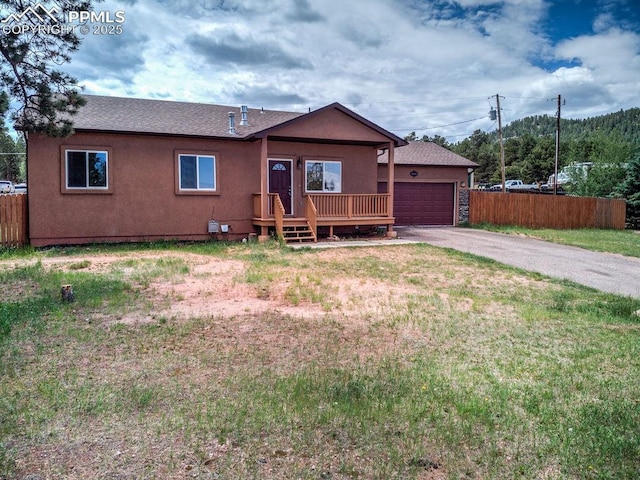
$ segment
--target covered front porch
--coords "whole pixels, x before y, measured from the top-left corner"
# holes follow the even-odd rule
[[[344,227],[382,226],[389,237],[396,236],[393,227],[394,148],[407,144],[404,140],[374,124],[339,104],[333,104],[272,128],[257,133],[254,138],[260,142],[260,191],[253,194],[253,211],[252,224],[258,230],[259,240],[267,240],[271,233],[286,241],[317,241],[320,228],[333,237],[335,228]],[[387,172],[388,192],[378,194],[378,157],[386,150],[389,159]]]
[[[258,192],[254,197],[254,213],[253,224],[261,229],[261,238],[267,239],[270,227],[280,239],[288,242],[297,241],[311,241],[316,242],[318,238],[318,227],[328,227],[330,237],[334,235],[334,227],[351,226],[385,226],[388,237],[394,235],[393,229],[394,219],[392,215],[392,198],[390,194],[309,194],[304,197],[304,216],[296,216],[286,215],[284,206],[278,194],[270,193],[266,194],[266,215],[262,215],[262,195]]]

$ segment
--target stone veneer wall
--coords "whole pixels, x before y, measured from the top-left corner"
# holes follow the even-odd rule
[[[459,194],[459,202],[458,223],[461,224],[468,223],[469,219],[469,203],[470,193],[469,189],[460,189]]]

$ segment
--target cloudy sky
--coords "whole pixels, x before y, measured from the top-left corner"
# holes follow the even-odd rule
[[[582,118],[640,106],[640,8],[635,0],[136,0],[109,0],[96,4],[96,11],[124,12],[123,33],[116,35],[85,35],[83,45],[67,68],[85,88],[84,93],[199,102],[303,112],[337,101],[401,137],[411,133],[445,136],[451,142],[460,141],[477,129],[492,131],[497,125],[487,117],[499,93],[504,123],[532,114],[556,115],[558,94],[566,102],[561,109],[563,118]]]

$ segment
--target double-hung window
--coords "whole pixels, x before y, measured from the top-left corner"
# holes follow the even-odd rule
[[[308,160],[305,162],[306,184],[306,191],[310,193],[322,192],[323,193],[341,193],[342,189],[342,163],[338,161],[326,161]]]
[[[179,168],[179,189],[182,191],[214,191],[217,189],[216,168],[216,157],[211,155],[181,154],[178,156]]]
[[[66,189],[97,189],[104,190],[108,189],[108,151],[81,150],[66,150],[65,161]]]

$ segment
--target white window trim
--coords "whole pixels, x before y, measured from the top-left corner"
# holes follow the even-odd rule
[[[310,159],[305,160],[304,173],[304,177],[305,193],[314,194],[337,193],[337,194],[342,193],[342,176],[343,178],[342,162],[338,160],[330,160]],[[324,175],[325,164],[334,163],[340,165],[340,191],[335,191],[325,190],[323,185],[323,190],[309,190],[307,180],[307,167],[309,163],[319,163],[323,164],[323,177]]]
[[[65,188],[68,190],[78,190],[82,191],[89,190],[109,190],[109,152],[105,150],[81,149],[65,149]],[[67,154],[71,152],[79,152],[85,154],[86,168],[86,187],[81,187],[69,186],[69,158]],[[101,153],[105,155],[105,186],[89,186],[89,174],[88,155],[91,153]]]
[[[178,156],[178,190],[184,192],[216,192],[218,184],[217,165],[217,155],[213,154],[180,153]],[[196,188],[182,188],[182,179],[181,158],[184,157],[196,157]],[[199,163],[201,157],[213,158],[213,188],[201,188],[198,186],[200,183],[200,172]]]

